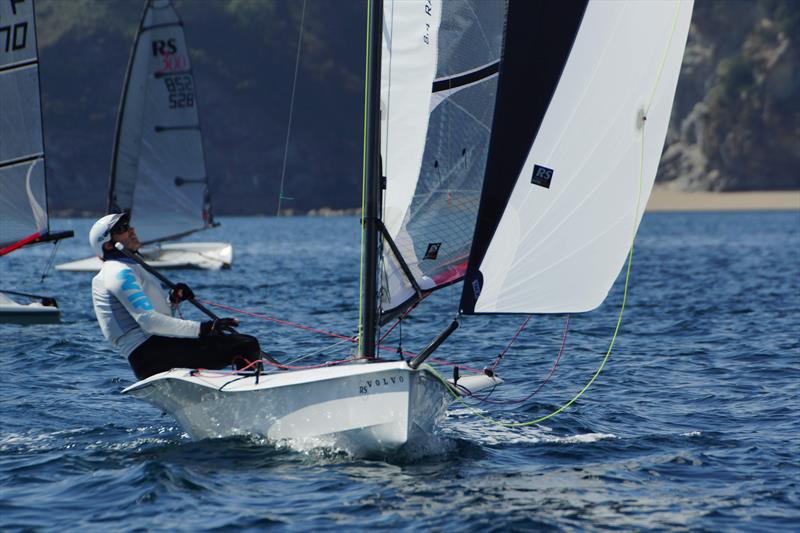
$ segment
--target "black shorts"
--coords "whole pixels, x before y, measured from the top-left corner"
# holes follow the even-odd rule
[[[253,336],[238,334],[227,334],[223,335],[213,335],[201,338],[177,338],[158,336],[152,336],[131,353],[128,360],[136,376],[139,380],[173,368],[191,368],[218,369],[233,365],[237,368],[242,368],[251,362],[260,359],[260,348],[258,340]]]

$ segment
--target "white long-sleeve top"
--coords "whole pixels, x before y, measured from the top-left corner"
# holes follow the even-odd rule
[[[126,357],[153,335],[184,338],[198,338],[200,330],[200,322],[175,318],[168,297],[168,292],[163,288],[158,280],[136,263],[127,259],[114,259],[104,261],[101,270],[92,282],[92,294],[94,310],[99,324],[105,338]]]

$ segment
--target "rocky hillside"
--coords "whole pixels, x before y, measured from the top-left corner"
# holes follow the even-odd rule
[[[696,0],[695,7],[668,138],[658,178],[678,190],[775,190],[800,188],[800,39],[800,2],[788,0]]]
[[[339,0],[307,0],[304,18],[301,0],[174,0],[183,19],[194,66],[213,199],[217,214],[274,214],[282,173],[300,19],[304,21],[294,112],[285,169],[285,206],[301,212],[321,207],[346,208],[360,204],[361,136],[364,2]],[[697,0],[670,133],[659,177],[678,189],[705,190],[800,189],[800,52],[800,2],[772,0]],[[130,48],[143,6],[141,0],[37,0],[51,206],[62,213],[96,213],[104,210],[117,107]]]

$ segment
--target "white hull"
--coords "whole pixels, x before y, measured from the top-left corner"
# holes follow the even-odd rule
[[[52,306],[46,306],[38,302],[34,302],[26,304],[21,304],[11,299],[4,294],[0,294],[0,323],[31,324],[56,323],[60,322],[60,311],[58,307]]]
[[[453,399],[451,392],[425,367],[413,371],[404,361],[348,365],[299,371],[262,374],[257,384],[255,376],[206,371],[198,375],[187,369],[176,369],[153,376],[126,388],[123,392],[149,402],[175,417],[185,431],[195,439],[216,438],[243,435],[264,437],[274,442],[288,442],[291,446],[301,448],[328,446],[345,450],[356,455],[389,453],[422,435],[431,434]],[[473,391],[500,383],[499,379],[476,375],[458,381]]]
[[[185,243],[167,243],[152,247],[144,247],[139,251],[150,266],[160,269],[182,269],[189,268],[215,270],[230,268],[233,260],[233,249],[231,243],[213,242],[187,242]],[[102,263],[100,259],[95,257],[59,264],[55,268],[60,271],[87,272],[94,272],[99,271]]]

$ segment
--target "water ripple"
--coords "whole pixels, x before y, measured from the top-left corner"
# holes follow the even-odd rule
[[[548,384],[531,400],[515,407],[474,403],[452,408],[439,433],[389,458],[357,458],[315,442],[272,442],[254,437],[192,442],[173,420],[119,392],[133,379],[127,364],[103,341],[93,317],[89,292],[90,275],[53,272],[45,287],[36,286],[30,269],[46,260],[49,250],[34,247],[3,258],[1,279],[19,290],[57,294],[65,318],[61,325],[28,327],[0,325],[0,414],[0,529],[147,530],[317,529],[514,530],[796,530],[800,519],[800,445],[797,438],[800,416],[800,215],[793,213],[646,214],[637,242],[632,287],[619,338],[606,368],[582,399],[543,424],[512,428],[486,423],[472,412],[500,420],[524,423],[557,409],[576,394],[595,372],[613,333],[622,292],[619,282],[599,310],[572,318],[563,358]],[[230,272],[174,272],[208,299],[337,332],[352,333],[357,314],[358,223],[355,219],[226,219],[214,239],[233,241],[237,262]],[[498,368],[506,383],[491,396],[497,399],[520,399],[534,390],[550,370],[560,345],[564,317],[536,316]],[[502,350],[521,323],[521,316],[465,317],[461,329],[437,352],[437,357],[482,368]],[[428,299],[403,327],[402,345],[413,350],[423,346],[451,320],[458,298],[457,286]],[[244,327],[271,349],[297,353],[322,348],[329,340],[245,316]],[[89,253],[82,238],[61,246],[61,260],[76,259]],[[90,220],[58,222],[85,235]],[[264,235],[263,241],[242,240],[242,235]],[[388,342],[398,345],[397,331]]]

